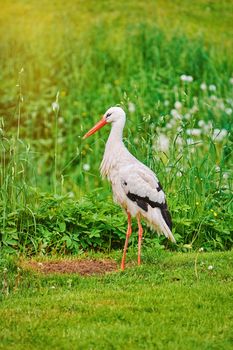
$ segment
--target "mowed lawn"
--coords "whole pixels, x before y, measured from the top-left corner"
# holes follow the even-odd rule
[[[233,252],[217,253],[179,253],[157,252],[148,249],[143,252],[144,264],[140,267],[133,265],[136,260],[136,251],[129,253],[129,264],[125,272],[118,271],[98,277],[81,277],[77,275],[49,276],[44,276],[29,272],[20,272],[19,282],[12,272],[15,268],[12,261],[8,270],[10,290],[8,296],[3,292],[0,305],[1,329],[0,334],[0,349],[138,349],[232,349],[233,335],[233,310],[232,306],[233,294]],[[116,260],[120,262],[120,253],[114,253]],[[18,287],[13,286],[19,283]]]

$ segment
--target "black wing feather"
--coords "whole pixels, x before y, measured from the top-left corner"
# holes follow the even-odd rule
[[[166,201],[163,203],[161,203],[150,200],[148,196],[142,197],[133,193],[129,192],[126,194],[128,198],[134,202],[136,202],[138,206],[147,212],[148,210],[148,206],[149,204],[152,208],[156,208],[155,207],[160,209],[164,220],[168,226],[171,231],[172,229],[172,221],[170,213],[168,209]]]

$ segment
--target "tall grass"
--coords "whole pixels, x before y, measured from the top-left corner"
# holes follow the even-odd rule
[[[82,135],[110,105],[121,104],[128,114],[128,120],[125,132],[125,141],[130,150],[141,160],[155,170],[167,194],[175,225],[175,234],[179,243],[200,246],[205,244],[207,248],[229,248],[232,244],[232,173],[231,168],[232,160],[232,59],[230,55],[220,53],[218,46],[207,46],[203,38],[192,39],[180,33],[167,36],[157,25],[139,19],[137,23],[130,20],[128,24],[113,18],[109,21],[101,15],[99,21],[94,21],[88,11],[80,15],[79,32],[70,7],[62,16],[60,6],[53,18],[43,12],[42,20],[37,27],[32,25],[30,17],[23,13],[15,23],[10,14],[9,29],[1,45],[2,80],[0,84],[1,96],[1,211],[2,242],[6,246],[20,246],[21,251],[29,247],[31,251],[77,251],[89,246],[109,247],[108,237],[114,232],[115,246],[119,245],[123,235],[124,218],[118,210],[120,233],[108,225],[109,221],[105,219],[107,207],[112,215],[116,213],[109,199],[105,205],[93,200],[93,208],[89,203],[85,209],[93,220],[83,224],[85,214],[79,215],[81,222],[76,223],[77,207],[83,204],[74,202],[101,185],[107,199],[109,191],[108,185],[102,182],[99,176],[98,169],[108,131],[104,131],[84,143]],[[25,11],[43,11],[40,5],[27,5]],[[161,143],[161,135],[170,142],[166,150]],[[185,74],[193,77],[193,82],[187,82],[180,77]],[[227,130],[224,137],[219,137],[217,131]],[[92,233],[95,228],[98,240],[94,243]],[[99,212],[99,218],[91,215],[92,209]],[[106,238],[99,240],[102,231],[106,232]],[[194,129],[198,129],[198,135],[190,136]],[[79,234],[88,236],[84,239],[78,238]]]

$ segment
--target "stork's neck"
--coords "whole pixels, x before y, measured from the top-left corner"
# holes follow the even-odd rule
[[[111,147],[113,147],[123,143],[122,139],[123,137],[123,131],[125,123],[125,121],[121,120],[118,121],[113,123],[112,124],[111,129],[109,137],[107,141],[106,147],[111,145]]]
[[[112,123],[112,125],[109,137],[106,144],[105,149],[104,156],[101,165],[101,173],[103,177],[106,176],[111,180],[111,169],[113,169],[118,163],[119,157],[122,158],[122,155],[126,150],[122,139],[123,135],[123,131],[125,123],[125,120],[123,120]]]

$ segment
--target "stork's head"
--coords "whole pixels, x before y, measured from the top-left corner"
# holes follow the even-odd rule
[[[117,123],[118,124],[122,125],[122,127],[124,126],[126,117],[124,110],[120,107],[110,107],[105,113],[100,121],[91,129],[85,134],[83,138],[86,138],[93,134],[105,125],[110,123],[115,124]]]

